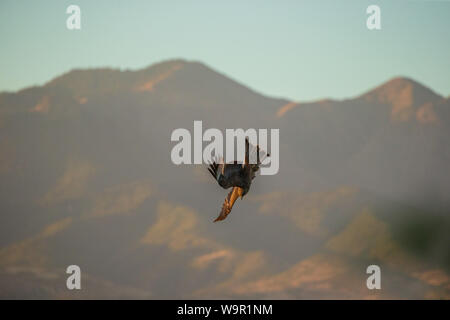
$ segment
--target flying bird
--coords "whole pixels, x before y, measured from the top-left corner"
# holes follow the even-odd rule
[[[252,181],[255,177],[261,163],[260,154],[264,157],[271,156],[263,151],[260,151],[259,145],[255,147],[249,143],[248,137],[245,140],[245,158],[244,163],[240,164],[235,161],[232,163],[226,163],[222,160],[215,160],[209,165],[208,170],[221,187],[225,189],[233,188],[231,190],[225,199],[219,216],[213,221],[216,222],[226,219],[232,209],[235,202],[240,196],[241,200],[249,191]],[[254,154],[256,148],[256,164],[251,164],[249,160],[250,158],[250,153]],[[253,149],[250,152],[250,145]]]

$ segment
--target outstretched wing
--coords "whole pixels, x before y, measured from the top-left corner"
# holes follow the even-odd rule
[[[249,155],[246,154],[246,157],[249,157],[251,167],[253,172],[252,176],[252,180],[255,176],[255,173],[259,170],[261,163],[266,159],[264,158],[270,157],[270,154],[260,148],[259,144],[255,146],[250,143],[248,143],[248,137],[246,141],[248,144],[248,150]]]
[[[215,222],[220,221],[226,219],[229,214],[230,213],[235,202],[238,198],[240,196],[242,196],[243,190],[242,188],[238,187],[233,187],[233,188],[225,199],[220,213],[218,217],[213,221]]]

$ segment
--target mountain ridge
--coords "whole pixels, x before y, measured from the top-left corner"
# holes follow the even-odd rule
[[[62,87],[71,88],[74,92],[79,94],[86,93],[85,87],[90,86],[94,89],[102,89],[102,81],[110,87],[99,92],[108,92],[120,88],[120,83],[128,83],[131,81],[135,86],[140,82],[148,81],[171,68],[178,66],[182,68],[187,65],[193,67],[199,68],[220,76],[264,97],[290,102],[301,103],[317,103],[325,101],[342,101],[362,98],[370,101],[377,98],[382,101],[394,104],[406,104],[413,99],[416,92],[424,93],[427,97],[426,101],[415,104],[422,104],[425,102],[434,102],[445,98],[418,81],[408,77],[400,76],[390,78],[371,89],[356,96],[341,99],[331,98],[322,98],[305,101],[292,101],[285,97],[275,96],[271,96],[249,87],[241,82],[210,67],[206,64],[196,60],[176,59],[169,59],[138,69],[123,69],[110,67],[90,68],[74,68],[53,78],[42,85],[36,85],[23,88],[16,91],[1,91],[0,95],[20,94],[25,91],[42,88]],[[76,91],[80,87],[84,88],[81,93]],[[404,96],[399,96],[398,90],[402,91]],[[125,89],[132,89],[132,86]]]

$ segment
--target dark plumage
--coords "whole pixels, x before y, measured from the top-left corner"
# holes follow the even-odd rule
[[[256,153],[257,159],[256,164],[249,164],[250,152],[250,144],[247,137],[245,143],[245,159],[243,165],[236,162],[227,164],[222,161],[216,160],[209,165],[208,170],[222,188],[227,189],[232,188],[225,200],[223,204],[222,209],[218,217],[213,222],[224,220],[228,215],[230,213],[233,206],[238,197],[243,198],[249,191],[252,181],[255,177],[261,163],[260,158],[260,152],[264,157],[265,153],[260,151],[259,146],[256,146]],[[254,153],[255,149],[252,145],[252,150]]]

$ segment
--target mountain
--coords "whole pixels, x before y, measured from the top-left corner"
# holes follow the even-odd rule
[[[448,162],[449,148],[446,140],[449,133],[449,106],[448,101],[427,88],[412,80],[404,78],[395,78],[356,98],[340,101],[328,100],[310,103],[289,103],[278,110],[277,114],[286,137],[295,137],[290,146],[298,150],[297,161],[304,163],[311,170],[323,173],[326,178],[341,183],[353,183],[376,192],[395,197],[401,200],[429,203],[443,203],[448,206],[447,191],[450,187],[447,176],[441,173],[448,171]]]
[[[450,298],[449,218],[450,190],[450,148],[448,142],[450,123],[450,101],[410,78],[396,78],[352,99],[299,102],[265,96],[198,62],[171,60],[137,70],[95,69],[70,71],[43,85],[11,93],[0,93],[0,274],[0,297],[53,298],[217,298],[262,297],[309,298]],[[210,178],[204,166],[174,166],[170,160],[172,130],[179,128],[193,129],[193,120],[203,120],[203,128],[280,128],[280,171],[276,176],[258,176],[247,198],[239,201],[226,221],[220,224],[211,224],[226,194]],[[365,290],[365,264],[378,263],[385,271],[382,293]],[[79,264],[83,273],[83,290],[78,293],[65,290],[65,268],[70,264]]]

